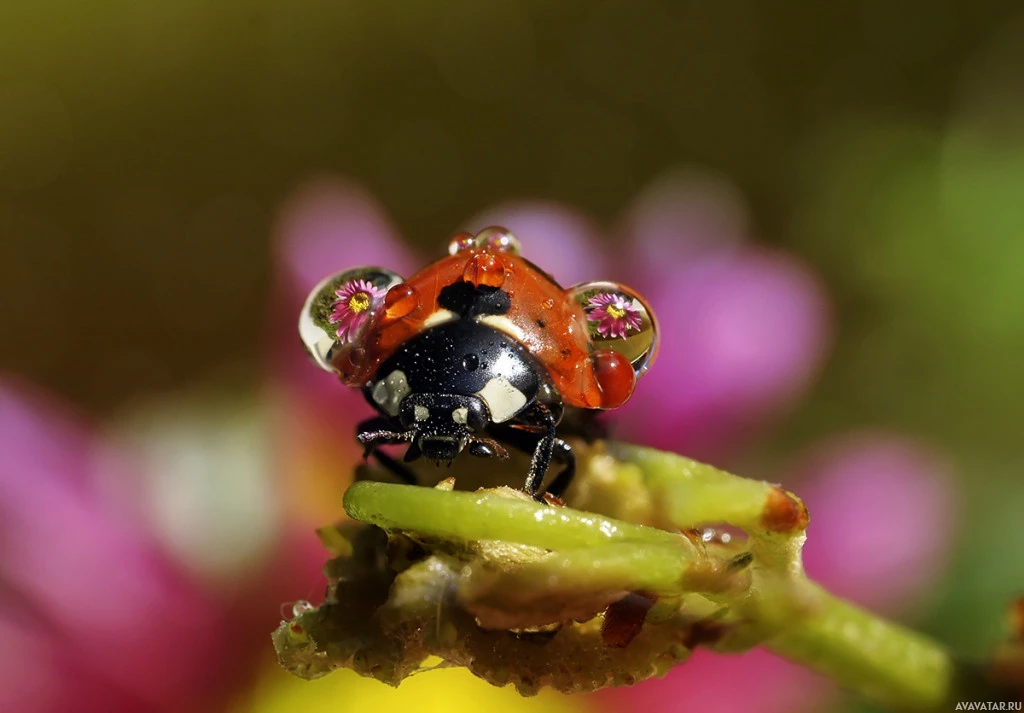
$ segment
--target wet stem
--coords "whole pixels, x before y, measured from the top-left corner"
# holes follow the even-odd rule
[[[348,516],[387,530],[461,542],[497,541],[544,548],[551,556],[516,568],[505,585],[518,590],[541,587],[552,572],[572,577],[575,590],[601,591],[616,588],[669,599],[696,592],[731,614],[734,625],[710,647],[733,653],[759,644],[834,680],[844,688],[891,707],[909,710],[936,710],[954,698],[955,669],[949,652],[937,642],[835,597],[805,576],[800,555],[809,516],[798,498],[768,483],[741,478],[679,456],[631,446],[611,444],[584,458],[582,476],[568,497],[574,508],[551,507],[491,491],[461,492],[369,482],[355,483],[344,496]],[[715,559],[696,537],[681,534],[704,523],[726,523],[747,533],[744,556]],[[747,560],[741,576],[719,576]]]

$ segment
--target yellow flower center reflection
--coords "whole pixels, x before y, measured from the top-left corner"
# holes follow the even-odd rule
[[[611,317],[615,319],[623,319],[626,315],[626,310],[615,305],[609,305],[606,309],[606,313]]]
[[[354,313],[361,313],[367,310],[371,303],[370,295],[365,292],[361,291],[352,295],[349,300],[348,305],[349,309]]]

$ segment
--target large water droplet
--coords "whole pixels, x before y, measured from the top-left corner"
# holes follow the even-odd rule
[[[599,281],[580,284],[568,289],[567,294],[584,308],[594,350],[610,349],[614,350],[627,358],[638,376],[643,375],[654,361],[658,346],[658,335],[657,324],[653,311],[640,295],[627,286],[614,282]]]
[[[299,333],[307,350],[322,369],[337,372],[335,365],[343,355],[361,347],[360,339],[370,324],[376,320],[383,311],[384,298],[389,289],[403,280],[400,276],[386,269],[375,267],[359,267],[340,272],[323,279],[309,294],[299,318]]]

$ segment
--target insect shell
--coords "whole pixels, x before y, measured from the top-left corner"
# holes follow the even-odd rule
[[[415,481],[410,471],[378,448],[387,444],[408,444],[404,462],[423,456],[436,462],[451,461],[464,450],[478,457],[505,455],[506,445],[533,455],[523,489],[537,497],[551,462],[563,468],[546,490],[558,495],[567,487],[576,469],[571,446],[558,437],[557,427],[566,408],[593,411],[618,408],[630,398],[639,377],[651,366],[658,348],[657,329],[653,311],[634,290],[613,282],[588,282],[565,289],[540,268],[520,256],[520,241],[505,228],[491,227],[475,235],[459,234],[450,241],[449,254],[406,279],[382,267],[359,267],[328,276],[311,291],[300,317],[299,332],[307,349],[319,366],[333,373],[346,385],[360,388],[379,415],[360,424],[357,439],[387,468],[407,482]]]

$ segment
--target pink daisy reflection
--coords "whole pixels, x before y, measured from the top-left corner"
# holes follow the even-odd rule
[[[641,315],[639,309],[635,306],[634,301],[620,294],[612,293],[600,293],[590,298],[585,308],[588,321],[595,323],[595,330],[604,338],[617,338],[626,339],[628,329],[639,331],[641,324]]]
[[[334,292],[338,299],[333,303],[333,309],[329,319],[330,323],[338,325],[336,334],[339,340],[343,342],[350,341],[364,324],[368,321],[374,310],[380,303],[385,293],[367,280],[357,279],[347,283],[340,289]]]
[[[486,210],[460,227],[475,231],[494,224],[507,226],[522,242],[522,254],[566,285],[600,279],[638,286],[660,319],[661,345],[659,359],[626,406],[608,417],[615,436],[726,466],[782,414],[795,407],[814,382],[828,352],[832,320],[825,288],[812,270],[793,255],[744,241],[745,210],[734,189],[692,171],[654,182],[630,204],[612,235],[601,235],[590,217],[554,203],[518,201]],[[787,468],[784,475],[745,468],[746,474],[778,480],[806,495],[812,515],[807,569],[826,586],[866,604],[896,608],[916,600],[940,572],[950,537],[908,536],[908,529],[919,525],[923,534],[953,519],[954,496],[944,462],[914,442],[887,434],[817,451],[811,467]],[[587,698],[593,709],[655,713],[694,710],[775,713],[823,709],[835,694],[830,683],[761,649],[739,656],[721,656],[702,651],[663,678]],[[360,188],[342,181],[317,181],[287,202],[279,236],[284,266],[342,267],[377,263],[401,270],[442,256],[447,235],[438,236],[437,249],[423,258],[399,243],[381,207]],[[330,377],[308,366],[300,349],[289,349],[276,376],[297,403],[296,416],[305,426],[328,430],[318,448],[336,450],[366,410],[336,407],[355,403],[346,389],[332,388]],[[633,304],[612,292],[594,295],[585,307],[589,320],[601,336],[622,338],[641,326]],[[292,270],[284,276],[285,294],[297,304],[281,327],[293,329],[293,314],[320,274]],[[860,526],[866,504],[889,498],[888,518],[873,523],[870,538]],[[796,471],[805,476],[798,484],[790,474]],[[884,472],[884,477],[869,477],[872,469]]]

